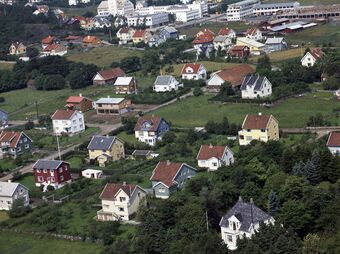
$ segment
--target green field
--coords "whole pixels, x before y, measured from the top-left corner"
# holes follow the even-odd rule
[[[89,51],[78,53],[71,54],[67,56],[67,59],[72,61],[85,63],[86,64],[94,64],[102,68],[108,68],[113,61],[118,62],[122,59],[128,56],[141,56],[143,51],[136,50],[132,50],[120,47],[114,46],[104,46],[106,47],[101,47],[90,49]]]
[[[299,98],[291,98],[269,109],[259,105],[253,104],[230,104],[213,104],[207,100],[213,96],[207,95],[199,97],[192,97],[175,103],[167,107],[162,108],[152,113],[160,116],[171,122],[174,126],[187,127],[204,126],[208,120],[221,121],[224,116],[227,116],[230,122],[241,124],[246,114],[254,114],[261,112],[264,114],[273,114],[278,120],[280,124],[280,127],[304,127],[310,116],[315,114],[320,113],[329,121],[334,125],[340,124],[340,120],[332,110],[335,108],[339,107],[339,102],[332,99],[332,94],[330,93],[321,92],[319,93],[308,94]]]
[[[286,51],[278,51],[270,53],[268,55],[272,63],[282,62],[283,61],[299,57],[302,58],[303,55],[305,51],[305,48],[301,47],[303,48],[299,48],[284,50]],[[249,60],[254,63],[257,63],[258,58],[262,57],[260,56],[253,56],[255,57],[251,57]]]
[[[39,254],[48,252],[50,254],[79,254],[77,253],[86,254],[91,254],[100,253],[102,247],[96,244],[81,242],[75,242],[60,240],[53,239],[45,237],[34,237],[27,234],[22,234],[6,232],[0,232],[0,253],[3,254]]]
[[[9,217],[6,211],[0,211],[0,222],[4,221],[8,219],[9,219]]]
[[[8,63],[0,62],[0,70],[11,70],[13,68],[14,64],[15,63]]]

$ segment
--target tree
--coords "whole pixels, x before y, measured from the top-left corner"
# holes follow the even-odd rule
[[[265,56],[258,58],[256,69],[257,72],[271,71],[271,64],[270,59],[267,55],[263,55]]]
[[[120,67],[120,63],[115,61],[113,61],[110,66],[111,68],[115,68]]]
[[[126,73],[135,72],[141,69],[141,61],[139,57],[135,56],[124,57],[120,62],[120,66]]]
[[[31,209],[29,206],[25,206],[24,203],[24,198],[16,198],[13,203],[10,212],[9,210],[9,215],[11,218],[15,218],[24,216],[25,215],[32,210]]]
[[[46,75],[44,81],[43,89],[46,90],[58,90],[64,88],[66,84],[66,81],[62,75],[58,74],[54,75]]]
[[[270,215],[275,216],[279,209],[279,205],[280,206],[278,198],[275,192],[271,190],[268,197],[268,208],[269,214],[272,214]]]
[[[304,175],[309,182],[313,185],[315,185],[319,183],[321,179],[321,177],[316,164],[315,163],[311,158],[310,161],[309,159],[305,165],[304,174]]]
[[[195,87],[193,91],[193,95],[197,97],[203,94],[203,92],[201,88],[199,87]]]
[[[171,143],[173,143],[176,138],[176,135],[171,131],[166,132],[163,136],[162,141],[163,141],[168,144]]]
[[[225,82],[221,87],[218,95],[222,97],[222,98],[225,97],[231,96],[235,95],[235,92],[232,86],[229,82]]]
[[[292,169],[292,173],[297,176],[301,176],[300,177],[304,175],[305,168],[305,164],[301,161],[299,162],[298,162],[294,165]]]
[[[29,47],[28,49],[27,47],[26,53],[27,57],[31,58],[29,59],[37,57],[39,54],[39,50],[35,48],[31,47]]]

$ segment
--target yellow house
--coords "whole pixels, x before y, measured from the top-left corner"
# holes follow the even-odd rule
[[[19,42],[14,42],[16,43],[12,43],[9,49],[10,56],[11,55],[21,55],[26,54],[26,47],[23,43]]]
[[[236,43],[237,46],[248,46],[250,50],[250,52],[259,52],[264,50],[265,49],[265,45],[264,44],[252,39],[245,37],[238,37]]]
[[[247,145],[253,140],[257,140],[261,141],[266,142],[270,140],[279,140],[279,130],[278,121],[271,115],[263,115],[260,113],[257,115],[247,115],[244,120],[242,126],[242,130],[239,131],[239,141],[240,145]]]
[[[121,159],[125,157],[124,147],[124,143],[118,138],[114,136],[93,136],[87,148],[89,153],[89,159],[92,160],[96,160],[99,162],[99,166],[100,166],[104,167],[107,161],[111,160],[112,161],[120,160]]]

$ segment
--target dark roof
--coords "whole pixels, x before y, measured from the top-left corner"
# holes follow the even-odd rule
[[[239,200],[222,218],[220,222],[220,226],[225,227],[229,227],[229,223],[228,219],[234,216],[239,220],[241,225],[240,228],[241,231],[249,231],[251,224],[255,223],[259,223],[269,219],[272,217],[270,215],[259,208],[254,204],[245,202]]]
[[[133,193],[137,186],[133,184],[121,184],[107,183],[104,188],[100,196],[100,199],[109,199],[113,200],[115,197],[115,195],[120,191],[118,190],[123,190],[130,198],[132,194]]]
[[[33,166],[34,170],[35,168],[40,169],[58,169],[59,166],[63,163],[69,164],[67,162],[59,160],[38,160]]]
[[[249,86],[254,87],[254,91],[258,91],[260,90],[265,79],[266,78],[257,74],[251,74],[253,75],[249,75],[245,76],[241,85],[241,90],[247,90],[247,86]]]
[[[114,79],[119,77],[124,76],[126,75],[124,71],[119,67],[116,67],[116,68],[104,70],[98,72],[101,77],[105,80],[109,80]]]
[[[340,133],[338,132],[331,132],[328,139],[327,144],[328,147],[340,147]]]
[[[12,148],[16,148],[21,136],[23,135],[32,141],[24,132],[6,131],[2,131],[0,134],[0,142],[4,142],[9,143],[9,147]]]
[[[245,129],[266,129],[268,124],[271,117],[271,115],[247,115],[243,123],[242,128]]]
[[[109,150],[112,146],[112,145],[116,139],[116,137],[114,136],[93,136],[87,148],[87,149],[92,150]]]

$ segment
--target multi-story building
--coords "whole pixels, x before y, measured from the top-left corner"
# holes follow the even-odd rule
[[[257,74],[252,74],[245,76],[241,85],[241,97],[244,99],[254,99],[266,97],[270,96],[272,93],[272,85],[268,79],[264,76],[261,76]]]
[[[126,17],[134,13],[134,6],[132,2],[128,0],[108,0],[106,1],[102,1],[97,8],[97,14],[103,16],[107,16],[107,14],[110,14],[114,16],[122,16]]]
[[[254,7],[262,2],[259,0],[246,0],[244,1],[243,1],[228,5],[227,14],[227,20],[230,21],[239,21],[245,18],[246,17],[253,15]]]
[[[139,26],[144,25],[147,27],[153,28],[156,27],[164,25],[169,23],[169,14],[167,13],[154,13],[156,14],[142,15],[138,15],[129,16],[127,19],[128,26],[135,26],[135,27]]]
[[[84,116],[82,112],[75,110],[58,110],[52,115],[51,120],[52,118],[53,131],[54,135],[66,135],[71,136],[78,133],[83,132],[85,129]]]
[[[18,156],[26,152],[30,152],[32,149],[32,145],[33,141],[23,132],[9,131],[2,131],[0,135],[0,159],[7,157],[14,159]]]
[[[113,98],[107,97],[109,98],[101,98],[94,102],[94,108],[97,112],[98,115],[120,115],[129,112],[131,108],[131,100],[126,99],[122,98]]]
[[[271,16],[276,14],[280,11],[293,10],[300,6],[300,3],[298,2],[289,2],[287,3],[275,3],[259,4],[254,7],[253,13],[258,16]]]
[[[23,185],[19,183],[5,182],[0,182],[0,210],[11,210],[13,203],[18,199],[22,199],[23,201],[23,205],[28,207],[29,203],[29,192],[28,188]]]

